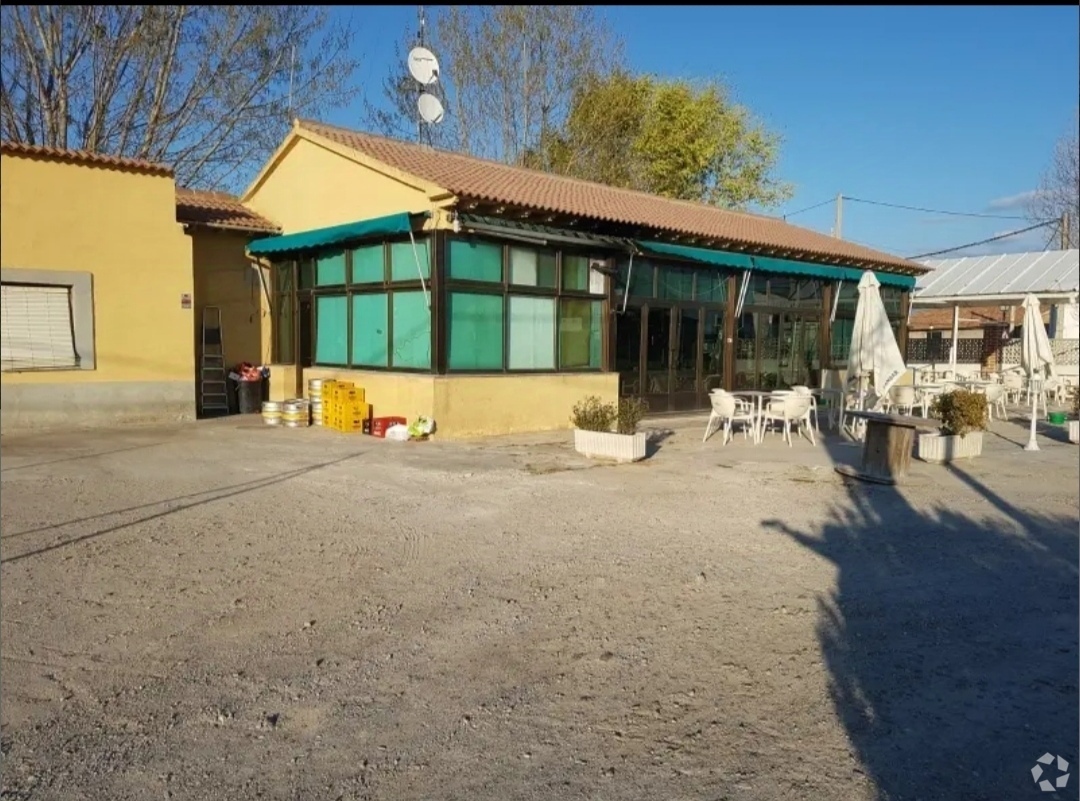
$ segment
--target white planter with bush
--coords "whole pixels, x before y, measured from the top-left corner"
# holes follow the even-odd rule
[[[920,435],[918,439],[918,456],[921,460],[932,463],[946,463],[960,459],[971,458],[981,455],[983,446],[983,431],[986,427],[988,411],[986,395],[962,390],[956,390],[938,396],[933,405],[932,413],[941,419],[940,432]]]
[[[618,462],[636,462],[646,457],[647,435],[636,430],[647,409],[646,405],[641,399],[622,398],[617,404],[602,402],[598,396],[588,396],[573,407],[572,420],[575,429],[574,436],[575,450],[588,458],[608,459]]]

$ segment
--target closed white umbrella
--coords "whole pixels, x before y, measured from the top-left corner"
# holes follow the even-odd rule
[[[1055,376],[1055,368],[1053,352],[1042,318],[1039,299],[1033,294],[1028,294],[1023,301],[1024,314],[1021,343],[1021,365],[1028,377],[1030,392],[1032,399],[1032,411],[1029,440],[1024,450],[1039,451],[1036,439],[1038,400],[1041,391],[1041,379]]]
[[[865,271],[858,285],[859,297],[855,317],[848,361],[848,376],[860,378],[859,407],[863,404],[862,389],[864,378],[872,377],[875,394],[882,399],[889,390],[904,373],[906,366],[887,316],[880,292],[880,283],[872,271]]]

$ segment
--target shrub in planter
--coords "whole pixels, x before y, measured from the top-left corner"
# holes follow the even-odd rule
[[[963,390],[956,390],[940,395],[933,403],[930,412],[941,419],[940,434],[923,434],[918,439],[919,458],[932,462],[945,462],[961,458],[971,458],[982,453],[982,432],[986,427],[988,408],[986,395]]]
[[[961,390],[956,390],[938,396],[932,406],[932,413],[941,419],[941,433],[945,435],[963,436],[972,431],[981,431],[985,429],[988,412],[987,398],[984,394]]]
[[[637,434],[637,427],[648,411],[648,403],[641,398],[621,398],[618,404],[616,418],[616,431],[620,434]]]
[[[637,427],[647,408],[642,400],[634,399],[622,399],[618,404],[606,403],[596,396],[588,396],[573,407],[571,419],[575,429],[575,449],[586,456],[612,459],[618,461],[638,461],[646,456],[646,434],[637,431]]]
[[[610,432],[616,420],[616,409],[613,404],[602,402],[598,396],[588,396],[574,405],[572,412],[572,422],[576,429],[597,432]]]

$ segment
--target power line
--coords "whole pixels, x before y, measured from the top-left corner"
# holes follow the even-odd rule
[[[988,219],[1013,220],[1025,220],[1030,218],[1014,215],[1000,215],[951,211],[912,206],[857,198],[844,195],[845,200],[859,203],[933,214]]]
[[[910,260],[914,260],[951,253],[960,250],[1009,238],[1050,225],[1058,224],[1056,220],[1048,220],[1025,228],[981,240],[942,250],[906,257]]]
[[[790,217],[798,215],[803,213],[835,202],[835,198],[830,198],[821,202],[788,214],[784,214],[782,218],[786,220]]]
[[[1055,238],[1059,236],[1060,230],[1060,224],[1051,231],[1051,234],[1043,248],[1044,251],[1049,250],[1051,244]]]

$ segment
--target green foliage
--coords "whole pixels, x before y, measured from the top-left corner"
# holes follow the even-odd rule
[[[723,86],[715,82],[697,86],[682,80],[669,80],[617,71],[606,77],[584,80],[575,93],[566,122],[558,132],[552,132],[529,157],[536,167],[543,161],[553,172],[682,200],[699,201],[724,207],[741,208],[754,204],[765,207],[777,206],[791,196],[792,188],[771,176],[779,154],[779,138],[752,120],[749,110],[730,101]]]
[[[1073,418],[1080,419],[1080,387],[1074,387],[1071,389],[1072,409]]]
[[[572,422],[575,427],[585,431],[610,432],[617,418],[617,411],[615,405],[610,403],[605,403],[597,396],[588,396],[575,404],[572,410]]]
[[[616,418],[616,431],[621,434],[635,434],[639,424],[648,411],[648,403],[640,398],[621,398],[618,404]]]
[[[986,428],[988,409],[986,396],[980,393],[961,390],[956,390],[939,395],[934,401],[931,410],[933,415],[940,418],[942,434],[962,436],[972,431],[978,431]]]
[[[612,432],[613,428],[616,433],[629,435],[636,433],[638,425],[648,411],[648,404],[641,398],[621,398],[618,403],[605,403],[597,396],[588,396],[573,406],[571,421],[576,428],[587,431]]]

